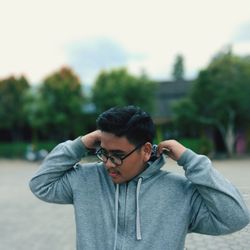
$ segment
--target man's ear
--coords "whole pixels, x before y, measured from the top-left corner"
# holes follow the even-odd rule
[[[144,144],[143,149],[144,157],[144,161],[147,162],[150,158],[152,150],[152,144],[148,142]]]

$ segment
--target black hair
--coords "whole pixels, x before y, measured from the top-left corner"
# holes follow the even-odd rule
[[[149,114],[145,112],[138,107],[134,106],[127,106],[123,107],[114,107],[102,113],[96,120],[97,128],[104,132],[111,133],[118,137],[125,136],[131,144],[137,145],[142,144],[148,142],[152,143],[155,135],[155,127],[152,119]]]

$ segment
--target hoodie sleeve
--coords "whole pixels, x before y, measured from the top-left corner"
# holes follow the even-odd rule
[[[29,184],[31,190],[38,198],[47,202],[57,203],[62,204],[72,204],[73,200],[73,196],[72,191],[70,180],[76,173],[76,171],[74,167],[81,159],[86,153],[86,149],[81,141],[80,137],[72,141],[67,141],[56,146],[49,154],[44,160],[39,168],[30,181]]]
[[[188,149],[184,153],[178,161],[178,165],[183,166],[187,179],[192,183],[193,191],[191,201],[191,217],[189,229],[190,232],[195,232],[205,234],[215,235],[228,234],[239,230],[246,226],[249,222],[250,217],[248,208],[246,206],[238,190],[213,167],[211,161],[205,156],[199,155]]]

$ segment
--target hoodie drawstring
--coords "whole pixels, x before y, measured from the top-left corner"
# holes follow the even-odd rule
[[[114,246],[114,250],[116,250],[117,242],[118,224],[118,209],[119,209],[118,207],[119,203],[118,205],[119,199],[119,184],[116,185],[115,201],[115,237]]]
[[[139,200],[139,196],[142,180],[142,178],[139,178],[137,183],[136,194],[136,236],[137,240],[141,240],[142,238],[141,233],[140,216],[140,211]]]
[[[136,239],[138,240],[142,240],[141,232],[140,217],[140,213],[139,198],[140,190],[143,178],[141,176],[138,180],[136,190]],[[118,225],[119,205],[119,184],[116,185],[115,200],[115,237],[114,246],[114,250],[116,250],[117,244]]]

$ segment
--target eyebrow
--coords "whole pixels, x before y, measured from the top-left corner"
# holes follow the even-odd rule
[[[125,154],[125,152],[121,150],[110,150],[111,153],[118,154]]]
[[[116,150],[108,150],[103,147],[101,147],[101,148],[110,153],[117,154],[124,154],[127,153],[123,151],[118,149]]]

